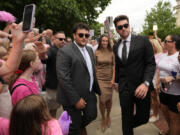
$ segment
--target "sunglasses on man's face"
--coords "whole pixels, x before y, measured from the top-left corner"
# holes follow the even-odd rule
[[[61,41],[65,40],[64,41],[67,39],[63,38],[57,38]]]
[[[80,33],[78,34],[79,38],[83,38],[85,35],[85,38],[89,38],[90,34],[86,34]]]
[[[122,30],[124,28],[122,27],[127,28],[129,27],[129,24],[127,22],[126,24],[117,26],[118,31],[119,30]]]
[[[175,41],[169,40],[164,40],[164,43],[171,43]]]

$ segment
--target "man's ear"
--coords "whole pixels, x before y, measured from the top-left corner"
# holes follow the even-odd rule
[[[34,63],[32,60],[30,63],[30,67],[32,67]]]
[[[73,38],[75,41],[76,37],[76,34],[74,32],[73,34]]]

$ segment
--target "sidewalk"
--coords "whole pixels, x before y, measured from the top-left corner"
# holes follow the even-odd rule
[[[119,102],[119,98],[118,93],[114,91],[113,96],[113,102],[111,114],[111,126],[110,128],[106,128],[105,132],[103,133],[100,128],[101,120],[99,108],[98,106],[98,114],[97,119],[87,126],[87,129],[88,135],[122,135],[122,130],[121,115],[121,111]],[[158,135],[159,131],[159,129],[152,123],[148,123],[135,129],[134,130],[135,135]],[[58,114],[60,115],[62,111],[62,107],[58,110]]]
[[[100,113],[98,109],[98,116],[96,120],[94,121],[87,127],[88,135],[122,135],[122,130],[121,115],[121,111],[119,102],[119,98],[118,93],[114,91],[113,96],[113,103],[111,115],[111,119],[112,123],[110,128],[106,128],[105,132],[103,134],[100,128],[101,120]],[[158,135],[159,131],[159,130],[155,125],[151,123],[148,123],[144,125],[139,127],[134,130],[135,135]]]

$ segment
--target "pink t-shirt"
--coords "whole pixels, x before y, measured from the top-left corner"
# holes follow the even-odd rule
[[[21,78],[18,78],[15,83],[14,83],[12,88],[19,84],[25,84],[28,86],[21,85],[16,88],[15,89],[11,97],[12,97],[12,104],[14,105],[21,99],[22,99],[27,96],[34,94],[39,94],[39,88],[33,76],[32,78],[32,82],[26,80]]]
[[[9,120],[5,118],[0,117],[0,135],[8,135],[9,133],[8,134],[9,130]]]
[[[57,120],[55,119],[51,119],[53,120],[48,121],[47,126],[48,124],[48,128],[46,130],[46,135],[63,135],[61,128]],[[4,118],[0,118],[0,135],[9,135],[8,131],[9,129],[9,120]],[[42,124],[42,135],[44,135],[44,127]]]
[[[48,124],[48,128],[46,130],[46,135],[63,135],[60,125],[56,119],[53,119],[49,121],[48,122],[47,126]],[[42,135],[44,134],[44,126],[42,126]]]

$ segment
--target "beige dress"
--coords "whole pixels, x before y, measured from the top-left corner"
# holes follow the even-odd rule
[[[115,58],[112,50],[111,52],[106,50],[105,51],[101,50],[97,50],[95,53],[96,72],[99,85],[100,86],[101,94],[100,98],[101,102],[105,102],[111,99],[112,99],[112,95],[113,91],[111,87],[111,82],[113,74],[113,67],[115,64]]]

